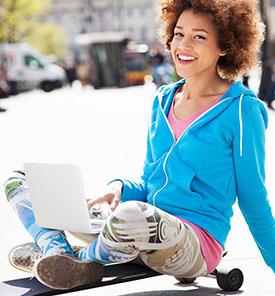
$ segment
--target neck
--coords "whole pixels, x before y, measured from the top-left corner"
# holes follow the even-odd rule
[[[195,99],[204,98],[218,94],[223,93],[227,90],[230,84],[227,81],[223,80],[218,74],[211,77],[213,78],[210,79],[206,79],[195,77],[190,77],[186,79],[184,86],[181,92],[183,93],[185,98],[188,99]]]

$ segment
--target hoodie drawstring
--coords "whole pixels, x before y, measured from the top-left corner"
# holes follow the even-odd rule
[[[239,104],[239,114],[240,130],[240,156],[242,156],[242,147],[243,145],[242,146],[243,142],[242,144],[243,140],[243,129],[242,114],[242,103],[243,95],[244,95],[243,93],[240,97]]]

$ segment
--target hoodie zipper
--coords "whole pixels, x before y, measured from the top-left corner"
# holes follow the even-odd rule
[[[162,108],[161,107],[161,112],[162,112],[165,119],[169,128],[169,129],[173,136],[174,140],[174,141],[170,149],[167,154],[163,163],[163,169],[165,176],[165,182],[163,186],[158,190],[155,193],[152,198],[153,204],[155,206],[156,206],[155,201],[156,195],[165,188],[168,182],[168,176],[165,168],[167,160],[173,149],[177,143],[186,133],[201,117],[205,115],[212,110],[225,101],[226,101],[232,98],[230,97],[224,99],[223,100],[216,104],[206,111],[193,121],[189,127],[184,131],[178,140],[178,141],[176,140],[172,130],[168,121],[167,117],[164,112]]]

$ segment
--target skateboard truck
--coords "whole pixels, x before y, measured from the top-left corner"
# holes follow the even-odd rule
[[[230,270],[224,268],[218,271],[217,269],[216,269],[208,275],[206,276],[208,277],[212,277],[216,278],[219,287],[224,290],[227,291],[235,291],[239,290],[243,283],[243,278],[244,280],[243,274],[241,270],[237,268]],[[197,279],[195,278],[179,278],[175,278],[181,282],[181,283],[188,284],[192,283]]]
[[[235,291],[239,290],[243,283],[244,278],[243,274],[241,270],[237,268],[231,269],[223,268],[219,270],[215,269],[214,271],[207,275],[207,277],[212,277],[216,278],[219,287],[224,290],[227,291]],[[176,277],[176,279],[180,281],[181,283],[188,284],[192,283],[197,279],[195,278],[180,278]],[[226,250],[223,254],[223,258],[227,255],[227,251]]]

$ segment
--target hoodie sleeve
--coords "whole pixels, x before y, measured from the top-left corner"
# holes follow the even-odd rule
[[[241,111],[241,116],[239,122],[239,130],[233,141],[233,147],[236,175],[238,200],[239,206],[252,234],[255,241],[267,265],[271,267],[275,273],[275,221],[267,196],[267,192],[265,186],[265,130],[267,127],[267,113],[265,107],[260,101],[252,99],[248,104],[248,100],[244,100],[243,105],[243,112]],[[240,109],[242,103],[240,100]]]

